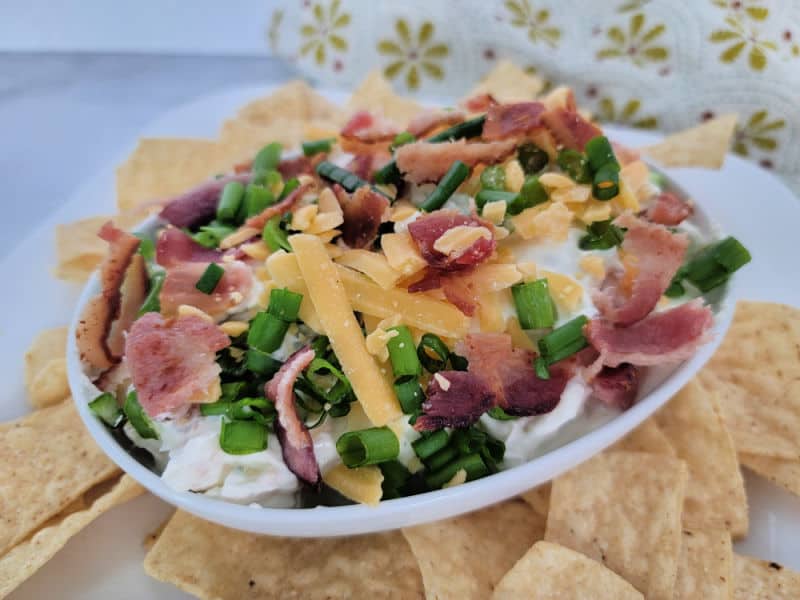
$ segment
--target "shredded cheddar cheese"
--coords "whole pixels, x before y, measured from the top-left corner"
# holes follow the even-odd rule
[[[574,311],[581,303],[583,296],[583,288],[577,281],[566,275],[558,273],[542,270],[541,274],[547,279],[551,294],[558,305],[570,311]]]
[[[516,347],[535,351],[536,347],[530,338],[521,327],[517,317],[509,317],[506,322],[505,332],[509,334],[511,338],[513,347]]]
[[[342,252],[340,256],[336,258],[336,262],[365,274],[382,288],[387,289],[393,288],[400,278],[401,274],[390,266],[386,258],[383,254],[363,249],[350,249]]]
[[[198,317],[206,321],[213,323],[215,322],[213,318],[208,314],[200,309],[192,305],[180,304],[177,310],[178,317],[182,317],[193,316]]]
[[[580,203],[587,202],[591,197],[591,186],[587,185],[573,185],[575,186],[559,188],[553,191],[550,196],[551,199],[556,202],[573,203]]]
[[[595,222],[609,219],[611,216],[611,203],[607,201],[601,201],[591,198],[585,205],[582,212],[577,216],[581,221],[587,225]]]
[[[325,188],[319,193],[318,201],[319,213],[325,213],[342,214],[342,209],[336,196],[330,188]]]
[[[374,356],[381,362],[385,362],[389,360],[388,341],[400,334],[396,331],[388,331],[393,327],[400,325],[400,320],[399,316],[395,315],[396,316],[384,319],[378,323],[366,337],[366,344],[368,352]]]
[[[305,228],[304,232],[311,234],[321,234],[332,230],[341,225],[344,221],[343,216],[341,212],[324,212],[315,215],[311,223]]]
[[[315,204],[309,204],[295,210],[292,214],[292,220],[290,226],[291,229],[297,231],[304,231],[309,228],[318,212],[318,206]]]
[[[518,160],[514,159],[506,164],[504,169],[505,173],[505,187],[507,191],[518,193],[520,191],[525,181],[525,174]]]
[[[517,267],[522,275],[524,281],[531,281],[537,279],[537,266],[535,262],[531,261],[522,261],[517,263]]]
[[[483,218],[489,221],[495,225],[501,225],[504,221],[507,206],[506,202],[501,200],[486,203],[483,208],[482,213]]]
[[[418,212],[417,208],[407,201],[400,201],[392,205],[389,220],[392,222],[396,222],[403,221],[409,218],[413,215]]]
[[[233,338],[237,337],[245,332],[249,329],[249,323],[242,321],[228,321],[223,323],[219,326],[226,335]]]
[[[321,476],[326,484],[351,500],[369,505],[378,505],[382,496],[382,490],[383,474],[377,466],[372,465],[356,468],[349,468],[340,463]]]
[[[545,173],[539,176],[539,180],[542,185],[549,188],[559,189],[562,188],[569,188],[576,185],[573,180],[565,175],[557,173]]]
[[[240,248],[244,254],[256,260],[264,260],[270,255],[270,250],[262,240],[259,240],[254,242],[243,244]]]
[[[573,218],[573,214],[565,204],[558,202],[549,202],[525,210],[511,219],[516,231],[525,240],[537,238],[548,239],[556,241],[565,241],[568,236],[569,228]]]
[[[583,271],[598,280],[602,280],[605,276],[605,267],[603,259],[599,256],[593,255],[582,256],[579,262],[579,265]]]
[[[388,262],[391,267],[405,276],[409,276],[417,273],[427,266],[427,262],[420,254],[415,243],[411,237],[406,231],[402,233],[396,233],[384,234],[381,238],[381,245]]]
[[[443,254],[453,257],[457,257],[463,254],[476,242],[481,239],[492,240],[492,232],[486,227],[479,227],[460,225],[449,229],[438,238],[434,242],[433,248]]]

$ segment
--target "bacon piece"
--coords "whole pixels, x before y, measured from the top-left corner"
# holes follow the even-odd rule
[[[76,330],[76,342],[81,360],[95,371],[103,371],[114,365],[122,357],[108,346],[108,337],[113,323],[119,317],[121,302],[121,288],[127,271],[140,243],[138,238],[116,227],[109,221],[103,225],[97,235],[109,243],[109,250],[100,267],[100,293],[89,300],[84,309]]]
[[[345,125],[340,132],[342,137],[352,139],[367,144],[373,144],[379,142],[391,141],[399,132],[396,126],[390,121],[381,117],[375,116],[367,111],[357,111]]]
[[[416,137],[420,138],[430,133],[435,129],[442,126],[451,126],[464,121],[465,117],[463,112],[455,110],[439,110],[422,113],[411,120],[407,127],[407,131]]]
[[[311,157],[302,156],[298,156],[294,158],[284,159],[279,162],[277,169],[285,181],[303,174],[310,175],[315,175],[314,169],[320,160],[324,159],[325,154],[318,154]]]
[[[207,294],[197,289],[196,285],[209,263],[193,262],[180,263],[167,269],[166,275],[159,298],[162,313],[168,315],[175,314],[180,305],[189,305],[197,308],[216,318],[221,317],[241,303],[249,296],[253,286],[253,275],[251,269],[240,261],[219,264],[225,271],[212,294]]]
[[[177,228],[190,227],[202,224],[212,219],[215,215],[220,193],[226,184],[232,181],[238,181],[242,183],[247,183],[252,175],[248,172],[231,175],[207,181],[167,201],[159,216]]]
[[[131,261],[120,289],[120,306],[117,319],[111,323],[107,339],[108,347],[115,359],[121,359],[124,354],[125,334],[129,329],[138,316],[138,312],[145,300],[148,292],[149,282],[144,258],[139,254],[134,254]]]
[[[373,182],[375,172],[382,168],[391,159],[391,155],[387,150],[383,152],[372,152],[364,154],[356,154],[348,163],[345,168],[355,174],[362,179],[369,182]]]
[[[465,109],[471,112],[485,112],[493,105],[497,104],[497,100],[489,93],[484,93],[482,94],[478,94],[469,98],[462,103]]]
[[[558,107],[546,111],[541,115],[541,119],[544,124],[560,144],[567,148],[583,151],[585,144],[591,139],[603,133],[596,125],[583,118],[577,111]]]
[[[622,167],[637,161],[640,160],[640,153],[635,149],[617,142],[612,141],[611,143],[615,156]]]
[[[563,361],[550,367],[550,379],[542,380],[537,376],[532,365],[534,354],[529,351],[512,346],[511,337],[507,334],[480,333],[467,335],[456,350],[469,360],[468,370],[485,380],[496,396],[496,403],[510,414],[521,416],[539,415],[552,411],[558,404],[567,383],[574,373],[574,361]]]
[[[663,192],[656,197],[653,203],[644,214],[645,218],[651,222],[667,226],[674,226],[679,224],[692,214],[693,210],[692,206],[674,194],[667,192]]]
[[[463,428],[475,424],[480,416],[495,405],[495,395],[484,380],[474,373],[462,371],[441,371],[431,379],[426,391],[426,400],[422,403],[423,414],[417,418],[414,427],[417,431],[436,430],[445,427]]]
[[[434,248],[435,242],[447,231],[458,226],[464,226],[485,227],[492,231],[492,225],[473,215],[463,215],[455,211],[439,210],[416,219],[408,225],[408,231],[418,247],[422,256],[428,263],[432,267],[440,270],[451,271],[469,268],[490,257],[496,246],[494,238],[487,239],[482,237],[477,240],[462,254],[456,257],[443,254]]]
[[[352,195],[347,193],[340,185],[335,184],[333,188],[334,193],[341,206],[343,212],[342,239],[350,248],[364,248],[370,246],[378,236],[380,225],[386,218],[386,213],[389,207],[389,200],[366,185],[357,189]]]
[[[592,299],[603,317],[619,325],[632,324],[648,315],[655,307],[662,295],[669,286],[673,277],[682,264],[689,241],[685,234],[673,234],[664,226],[647,222],[626,212],[615,220],[616,225],[627,228],[621,249],[629,259],[624,277],[619,270],[609,272],[600,289],[592,293]],[[625,293],[626,282],[630,282],[630,294]]]
[[[133,324],[126,340],[125,355],[140,404],[148,415],[155,418],[176,413],[194,403],[214,402],[218,398],[220,366],[215,362],[215,353],[229,345],[231,340],[220,328],[204,319],[196,316],[187,316],[174,319],[166,319],[160,314],[151,312],[144,315]]]
[[[398,168],[406,174],[405,178],[411,182],[418,183],[438,181],[457,160],[464,162],[467,166],[472,167],[480,163],[487,164],[493,164],[502,161],[514,151],[516,144],[515,140],[506,140],[494,142],[480,142],[468,143],[463,139],[459,141],[439,143],[418,142],[405,145],[397,149],[395,155]]]
[[[689,358],[697,348],[708,340],[713,322],[713,316],[711,310],[703,304],[701,299],[697,299],[666,311],[654,313],[644,319],[627,327],[618,327],[606,319],[600,318],[591,320],[585,328],[585,334],[591,345],[599,351],[602,364],[613,367],[628,363],[639,366],[648,366],[675,362]]]
[[[469,273],[468,269],[451,273],[447,273],[430,267],[421,279],[409,285],[407,289],[411,294],[440,288],[449,302],[455,306],[466,316],[474,316],[479,302],[478,293],[472,278],[463,276]]]
[[[625,411],[632,406],[638,392],[640,381],[640,373],[638,368],[628,363],[623,363],[616,367],[603,367],[590,383],[593,395],[607,406]]]
[[[295,204],[308,192],[314,187],[314,183],[310,182],[306,182],[301,184],[281,201],[273,205],[266,207],[262,212],[247,219],[242,227],[246,227],[255,229],[260,233],[263,228],[272,217],[291,211]]]
[[[482,133],[482,138],[487,141],[504,140],[512,137],[517,138],[526,134],[542,126],[541,116],[545,109],[544,105],[539,102],[522,102],[510,104],[502,104],[491,106],[488,110]]]
[[[168,268],[186,262],[216,262],[222,259],[222,253],[215,249],[206,248],[194,241],[191,237],[181,230],[173,227],[168,227],[161,232],[156,243],[156,262],[164,268]]]
[[[293,354],[265,386],[265,394],[275,405],[278,417],[275,421],[275,430],[280,442],[284,461],[289,469],[301,480],[314,486],[318,486],[321,478],[319,467],[315,456],[313,441],[306,426],[300,419],[297,413],[293,388],[296,380],[300,374],[311,362],[315,356],[314,350],[307,345]]]

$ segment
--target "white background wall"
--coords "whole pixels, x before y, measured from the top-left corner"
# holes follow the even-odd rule
[[[268,51],[265,36],[268,17],[278,0],[0,0],[0,51],[82,51],[236,55],[262,55]]]

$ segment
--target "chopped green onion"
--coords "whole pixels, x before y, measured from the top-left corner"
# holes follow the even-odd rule
[[[404,131],[396,135],[390,146],[390,151],[393,152],[399,147],[416,141],[416,137],[408,131]]]
[[[592,182],[592,177],[587,157],[579,151],[571,149],[565,149],[560,151],[557,157],[557,162],[560,168],[578,183],[586,184]]]
[[[613,219],[608,219],[603,221],[597,221],[590,224],[587,228],[587,234],[580,238],[578,245],[581,250],[603,250],[612,248],[621,244],[624,238],[625,230],[613,225]]]
[[[494,419],[504,421],[517,419],[518,417],[511,415],[507,414],[500,406],[496,406],[487,411],[488,416]]]
[[[681,274],[676,274],[669,286],[663,294],[669,298],[679,298],[683,296],[686,292],[685,288],[681,280],[684,276]]]
[[[449,349],[439,337],[433,334],[427,333],[422,336],[419,346],[417,349],[417,355],[419,360],[428,372],[434,373],[445,369],[450,355]],[[435,359],[431,354],[435,355]]]
[[[262,233],[262,238],[268,247],[273,252],[282,249],[288,252],[293,251],[288,241],[288,233],[280,227],[281,221],[281,215],[276,215],[269,220],[264,226]]]
[[[244,199],[238,220],[241,222],[260,213],[266,208],[275,203],[275,198],[272,192],[265,186],[253,183],[246,185]]]
[[[220,400],[216,402],[200,404],[199,409],[201,416],[212,416],[227,415],[232,405],[232,401],[226,401]]]
[[[273,403],[262,397],[255,397],[253,398],[243,398],[235,402],[231,403],[228,413],[229,417],[236,420],[253,420],[263,425],[267,425],[272,423],[276,415],[275,409]]]
[[[165,271],[156,271],[150,279],[150,285],[148,294],[139,310],[138,315],[139,316],[149,312],[160,312],[160,302],[159,297],[166,275]]]
[[[222,267],[215,263],[210,263],[205,270],[195,285],[198,290],[208,295],[212,294],[225,272]]]
[[[263,352],[268,353],[273,352],[279,348],[282,343],[289,326],[287,322],[266,311],[263,311],[258,313],[250,323],[247,338],[247,343],[250,348],[255,348]]]
[[[252,172],[257,175],[268,171],[277,169],[281,159],[282,145],[277,142],[273,142],[262,148],[256,155],[253,162]]]
[[[523,170],[526,175],[534,175],[540,173],[547,165],[549,161],[549,157],[547,153],[533,143],[527,143],[518,147],[517,152],[517,158]]]
[[[239,455],[251,454],[265,450],[268,445],[268,432],[265,426],[255,421],[249,420],[222,420],[219,441],[220,447],[226,454]]]
[[[464,429],[456,429],[451,436],[450,446],[455,448],[460,455],[468,455],[478,452],[485,446],[489,436],[484,432],[474,427]]]
[[[557,319],[556,308],[549,291],[548,280],[543,278],[530,282],[517,284],[512,287],[512,293],[521,329],[542,329],[552,327]]]
[[[397,459],[399,452],[399,443],[397,437],[390,428],[385,426],[347,432],[340,436],[336,443],[336,448],[344,464],[350,468],[360,467]]]
[[[246,386],[246,382],[242,381],[237,381],[235,382],[223,383],[221,386],[221,394],[219,400],[220,401],[230,402],[235,401]]]
[[[124,413],[128,420],[140,437],[147,439],[158,439],[158,435],[150,419],[139,402],[137,393],[135,390],[128,393],[123,409]]]
[[[651,169],[649,172],[649,182],[658,187],[663,189],[667,184],[666,179],[664,175]]]
[[[246,351],[244,364],[246,369],[257,374],[265,377],[269,377],[275,374],[283,364],[271,356],[267,353],[255,348],[251,348]]]
[[[198,232],[190,235],[194,241],[207,248],[216,248],[223,239],[236,230],[234,226],[223,224],[216,220],[210,223],[200,227]]]
[[[108,392],[104,392],[99,395],[93,400],[88,405],[91,411],[107,425],[113,428],[118,426],[125,418],[124,414],[120,408],[114,395]]]
[[[351,408],[351,403],[349,402],[332,405],[328,412],[331,417],[341,417],[346,415],[350,412]]]
[[[270,298],[267,310],[268,313],[288,323],[296,322],[304,295],[290,291],[286,288],[281,289],[277,288],[270,291]]]
[[[206,248],[212,249],[217,247],[219,242],[218,238],[209,232],[205,231],[200,231],[190,235],[193,241]]]
[[[245,189],[244,185],[240,182],[236,181],[230,181],[225,186],[222,191],[217,207],[216,216],[220,221],[234,222],[240,209],[244,197]]]
[[[461,470],[465,470],[467,482],[488,475],[488,470],[481,456],[476,453],[468,456],[460,457],[452,461],[437,471],[429,474],[425,477],[426,482],[431,489],[439,489],[445,484],[452,480],[455,475]]]
[[[501,191],[505,190],[505,171],[501,165],[493,165],[485,168],[480,176],[480,182],[483,190]]]
[[[388,340],[387,346],[395,378],[400,378],[408,376],[420,376],[422,373],[422,366],[417,355],[413,337],[408,327],[403,325],[390,328],[387,332],[395,332],[398,334]]]
[[[452,126],[425,140],[430,143],[439,143],[454,140],[477,137],[482,134],[484,124],[486,119],[485,115],[482,115]]]
[[[348,396],[352,399],[352,386],[348,379],[341,370],[325,359],[320,357],[315,357],[306,369],[306,373],[311,381],[311,377],[320,374],[328,374],[332,376],[338,381],[323,394],[328,402],[332,404],[336,404],[346,400]]]
[[[576,353],[588,345],[583,333],[583,327],[588,323],[588,319],[583,315],[575,318],[554,330],[543,337],[538,341],[538,346],[541,354],[549,365],[553,364]]]
[[[548,380],[550,377],[548,362],[546,358],[542,356],[537,356],[534,361],[534,368],[536,376],[540,379],[544,380]]]
[[[687,263],[684,268],[686,278],[702,292],[706,292],[726,282],[729,276],[751,260],[751,256],[748,250],[735,238],[730,236],[706,247],[701,250],[691,259]]]
[[[353,193],[357,188],[370,184],[353,173],[334,164],[328,161],[322,161],[317,165],[316,170],[318,175],[334,183],[337,183],[348,192]]]
[[[619,170],[619,165],[610,142],[606,137],[601,135],[593,138],[586,143],[585,148],[585,152],[588,159],[589,165],[592,171],[597,171],[606,164],[611,163],[616,165]]]
[[[326,139],[303,142],[302,147],[303,154],[308,157],[321,153],[327,153],[331,151],[332,143],[335,142],[336,138],[328,138]]]
[[[378,465],[383,475],[383,480],[382,485],[383,493],[382,498],[385,499],[395,498],[400,496],[400,491],[405,485],[411,477],[411,473],[403,464],[396,460],[383,462]]]
[[[455,353],[456,352],[451,352],[449,358],[450,363],[452,370],[460,371],[464,371],[468,370],[469,363],[466,357],[461,356]]]
[[[271,169],[258,173],[254,173],[252,179],[251,183],[256,185],[263,186],[273,194],[273,196],[278,195],[281,191],[284,185],[281,173],[277,170]]]
[[[450,196],[455,192],[458,187],[469,175],[470,170],[468,166],[462,162],[457,160],[451,166],[439,182],[434,190],[428,197],[419,207],[422,211],[429,212],[437,210],[442,207]]]
[[[292,178],[287,181],[283,187],[279,196],[279,200],[283,200],[291,193],[301,185],[298,178]]]
[[[373,178],[376,184],[394,184],[396,185],[402,182],[402,174],[398,168],[395,160],[392,160],[387,163],[384,166],[374,173]]]
[[[435,471],[443,467],[459,455],[458,451],[453,445],[448,445],[440,450],[424,461],[426,468],[430,471]]]
[[[593,180],[592,189],[593,196],[597,199],[605,201],[613,198],[617,196],[619,192],[619,166],[614,163],[606,163],[595,172]]]
[[[394,385],[394,389],[396,394],[402,411],[406,414],[413,414],[419,410],[425,397],[419,380],[415,377],[399,378]]]
[[[143,235],[145,234],[137,234],[136,237],[139,237],[140,241],[138,252],[146,261],[152,261],[155,257],[155,245],[152,239]]]
[[[501,201],[505,202],[509,206],[516,201],[518,194],[513,192],[488,190],[481,190],[475,197],[476,206],[482,211],[485,205],[490,202]]]
[[[422,460],[429,458],[448,444],[449,436],[447,430],[441,429],[429,435],[421,437],[412,442],[412,447],[418,457]]]
[[[533,175],[526,178],[519,193],[515,199],[509,204],[507,209],[510,215],[515,215],[520,213],[525,209],[547,202],[548,198],[546,190],[539,180],[537,176]]]

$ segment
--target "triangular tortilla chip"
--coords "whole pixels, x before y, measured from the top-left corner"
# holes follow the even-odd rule
[[[350,115],[359,110],[367,110],[384,116],[400,127],[404,127],[411,119],[422,111],[423,107],[414,101],[398,95],[393,90],[391,85],[383,76],[378,69],[370,73],[355,90],[346,105],[346,113]]]
[[[675,456],[675,449],[653,417],[645,421],[635,429],[615,444],[609,448],[609,451],[645,452]]]
[[[723,164],[734,134],[738,116],[734,114],[726,114],[718,117],[692,128],[672,134],[657,144],[641,148],[642,152],[661,165],[667,167],[695,167],[713,169],[719,169]]]
[[[729,532],[723,529],[705,530],[691,529],[682,531],[682,547],[674,598],[679,599],[725,600],[731,598],[733,550]]]
[[[526,492],[519,496],[526,502],[540,515],[546,518],[549,511],[549,501],[551,490],[551,483],[548,482]]]
[[[275,90],[272,94],[255,100],[239,109],[237,119],[242,120],[256,126],[264,126],[291,121],[302,122],[314,119],[341,121],[342,115],[341,109],[313,90],[306,82],[299,80],[289,82]]]
[[[800,496],[800,460],[790,460],[765,457],[743,453],[738,456],[742,464],[759,475],[784,488],[794,494]]]
[[[501,60],[496,65],[464,99],[468,99],[481,94],[489,94],[502,103],[526,101],[532,101],[544,88],[544,83],[539,77],[527,73],[509,60]]]
[[[37,408],[53,405],[65,399],[70,393],[69,387],[66,377],[66,366],[65,361],[67,337],[67,327],[60,327],[42,331],[35,337],[25,355],[24,380],[30,404]]]
[[[777,563],[734,554],[734,567],[733,571],[734,587],[733,600],[797,600],[800,596],[800,573],[790,570]]]

